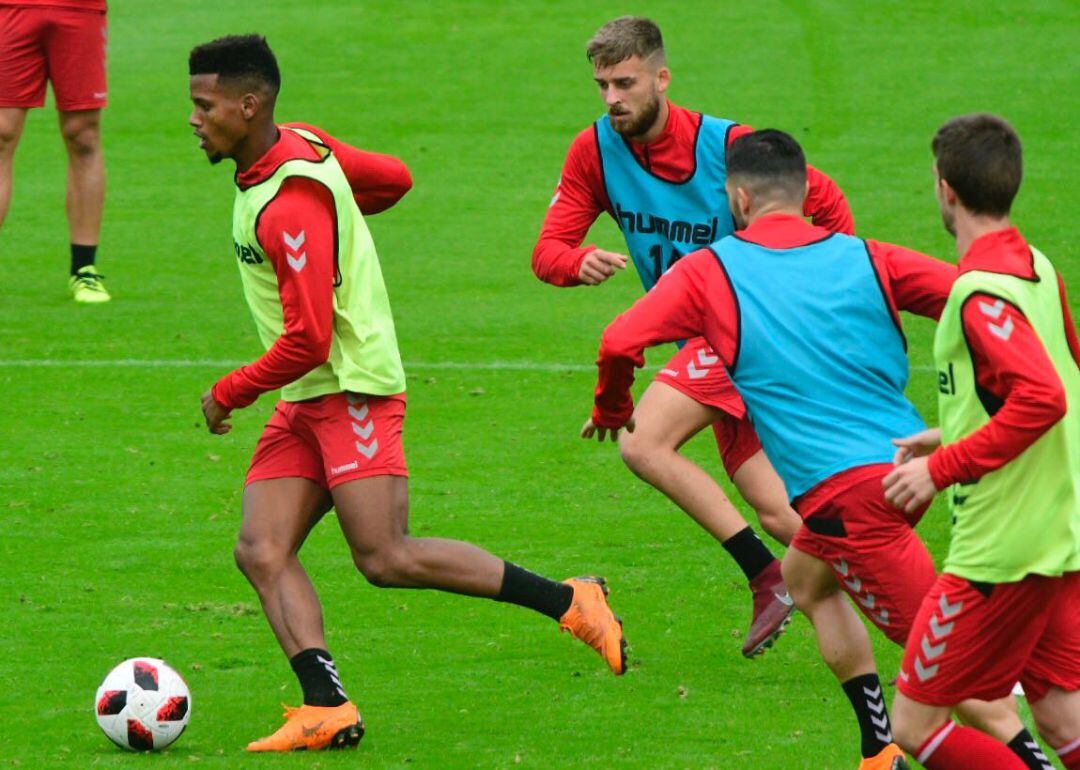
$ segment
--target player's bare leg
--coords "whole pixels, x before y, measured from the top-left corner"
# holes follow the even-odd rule
[[[105,170],[100,131],[101,110],[97,110],[59,111],[60,130],[68,155],[66,208],[72,247],[72,289],[78,302],[106,302],[110,297],[94,265],[96,251],[99,241],[105,194]]]
[[[892,710],[897,742],[929,770],[980,770],[991,767],[997,770],[1027,770],[1028,765],[1004,743],[975,728],[962,726],[949,719],[950,707],[920,703],[898,692],[894,701]]]
[[[338,519],[357,566],[369,582],[378,587],[429,588],[520,604],[559,621],[561,627],[596,649],[616,675],[625,672],[625,646],[620,623],[608,606],[602,581],[575,579],[559,584],[504,561],[468,542],[439,538],[412,538],[408,533],[408,484],[404,476],[381,475],[344,482],[331,491]]]
[[[13,185],[13,158],[24,128],[27,110],[23,108],[5,107],[0,107],[0,229],[2,229],[11,200]]]
[[[1052,687],[1044,697],[1030,705],[1039,733],[1044,739],[1059,755],[1061,761],[1068,770],[1077,770],[1080,766],[1080,691],[1068,692],[1058,687]]]
[[[674,388],[661,382],[652,382],[634,410],[635,431],[620,434],[620,450],[623,460],[636,475],[663,493],[727,548],[743,570],[754,594],[754,609],[750,628],[742,651],[748,658],[762,652],[782,633],[793,609],[781,578],[779,563],[757,537],[714,479],[699,466],[680,454],[679,450],[688,440],[724,416],[719,410],[696,401]],[[775,492],[767,491],[768,481],[761,475],[771,472],[783,496],[783,485],[763,454],[758,452],[764,462],[755,462],[742,476],[743,482],[748,483],[758,501],[776,501]],[[789,542],[793,530],[786,524],[781,530]],[[783,506],[797,524],[798,518],[783,499]],[[774,523],[772,517],[762,517],[762,522]]]
[[[863,623],[847,600],[830,566],[823,561],[792,547],[783,558],[783,573],[795,604],[813,625],[822,657],[840,683],[855,710],[861,732],[862,770],[894,770],[905,767],[902,753],[893,741],[889,720],[868,633]]]
[[[313,586],[298,559],[298,551],[312,528],[331,506],[325,489],[306,478],[280,478],[253,482],[245,488],[243,499],[243,520],[239,537],[234,553],[237,564],[257,592],[268,620],[286,656],[291,658],[305,648],[325,648],[321,607]]]
[[[801,524],[801,519],[790,505],[785,486],[763,450],[760,450],[742,463],[732,476],[732,481],[745,501],[755,510],[762,528],[785,546],[789,545]]]
[[[272,735],[249,744],[249,751],[284,751],[356,746],[363,734],[363,725],[356,707],[348,699],[340,683],[333,660],[326,648],[321,607],[313,586],[297,557],[297,553],[312,528],[329,509],[330,501],[326,489],[305,478],[283,478],[252,482],[245,488],[243,521],[235,555],[238,566],[256,589],[268,620],[304,690],[304,706],[286,710],[286,723]]]

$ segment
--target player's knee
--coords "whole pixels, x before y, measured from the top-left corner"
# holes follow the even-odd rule
[[[278,547],[271,541],[260,541],[240,540],[234,548],[234,558],[238,568],[253,584],[259,585],[270,581],[283,570],[289,555],[285,550]]]
[[[647,440],[627,432],[621,435],[619,441],[620,456],[627,467],[636,475],[647,480],[652,474],[658,459],[657,453],[659,448],[650,444]]]
[[[1058,747],[1068,744],[1080,737],[1080,715],[1074,714],[1070,724],[1067,708],[1059,708],[1059,704],[1052,703],[1053,699],[1044,698],[1030,705],[1038,733],[1051,746]]]
[[[71,121],[62,126],[61,133],[66,146],[71,155],[79,157],[86,157],[94,155],[100,152],[100,127],[96,121]]]
[[[367,581],[373,586],[382,588],[400,586],[408,570],[400,549],[389,545],[375,550],[359,551],[354,550],[353,555],[354,562]]]
[[[13,155],[19,139],[21,132],[16,124],[0,121],[0,157],[8,158]]]

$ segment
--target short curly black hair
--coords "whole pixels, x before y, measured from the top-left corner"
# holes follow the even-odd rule
[[[257,34],[225,36],[193,48],[189,56],[189,75],[217,74],[220,80],[229,81],[259,83],[269,87],[275,95],[280,89],[281,79],[277,61],[265,38]]]

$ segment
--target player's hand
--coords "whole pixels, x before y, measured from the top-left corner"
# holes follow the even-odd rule
[[[898,448],[893,459],[894,465],[900,465],[918,457],[927,456],[941,445],[941,433],[940,428],[931,428],[903,438],[892,439],[892,444]]]
[[[885,498],[888,503],[908,513],[912,513],[929,502],[938,493],[928,468],[928,460],[925,456],[915,457],[893,469],[883,480]]]
[[[586,254],[579,269],[578,280],[587,285],[597,285],[605,281],[613,275],[616,271],[625,269],[628,261],[627,255],[595,249]]]
[[[586,420],[580,432],[582,438],[587,440],[596,435],[599,442],[603,442],[606,436],[610,435],[610,440],[617,443],[619,433],[622,428],[609,429],[595,425],[591,418]],[[624,426],[626,431],[632,433],[635,428],[634,418],[631,416]]]
[[[211,433],[221,435],[230,431],[232,427],[231,423],[225,421],[230,417],[231,411],[221,406],[212,396],[212,391],[208,390],[202,397],[201,401],[202,405],[202,409],[207,427]]]

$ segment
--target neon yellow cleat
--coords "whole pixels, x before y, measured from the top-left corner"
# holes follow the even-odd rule
[[[91,265],[79,269],[76,275],[70,276],[69,287],[76,302],[91,304],[107,302],[112,298],[103,283],[104,276],[97,272],[95,266]]]

